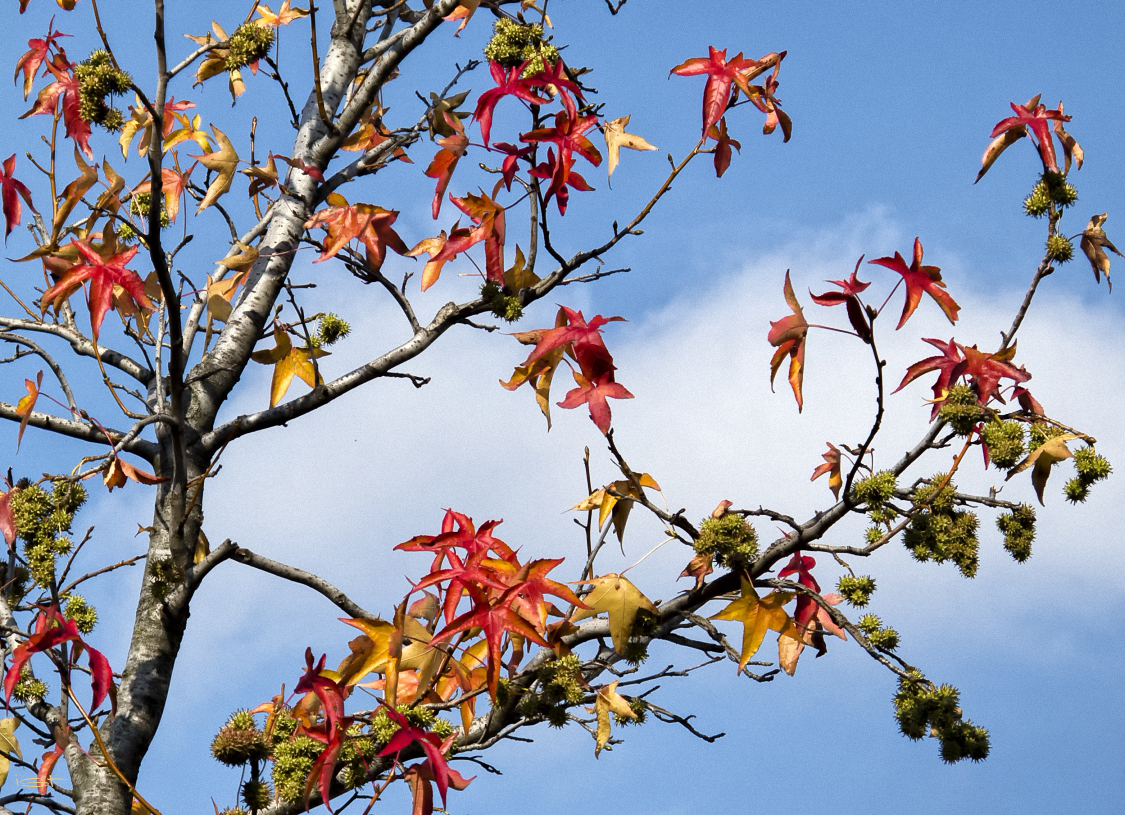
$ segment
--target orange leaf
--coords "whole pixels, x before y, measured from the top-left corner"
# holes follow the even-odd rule
[[[157,477],[152,474],[139,470],[121,459],[115,456],[103,476],[103,482],[110,492],[115,488],[125,486],[127,479],[146,485],[153,485],[168,481],[168,478]]]
[[[35,383],[30,380],[24,380],[28,395],[20,399],[17,405],[16,412],[21,418],[17,442],[17,453],[22,442],[22,437],[38,397],[43,377],[43,371],[39,371]]]

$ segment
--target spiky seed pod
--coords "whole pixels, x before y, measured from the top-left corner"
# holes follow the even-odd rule
[[[850,605],[860,608],[865,607],[870,600],[870,596],[874,592],[876,585],[874,578],[867,576],[854,577],[850,576],[842,576],[837,583],[837,590]]]
[[[564,704],[548,709],[546,716],[547,721],[550,726],[556,728],[561,728],[565,727],[569,720],[569,715],[567,707]]]
[[[631,666],[635,667],[643,663],[649,657],[647,645],[636,639],[632,639],[627,642],[623,656],[626,662]]]
[[[985,412],[979,402],[978,396],[972,388],[966,385],[957,385],[950,390],[945,401],[939,412],[939,416],[948,423],[955,433],[962,436],[967,436],[984,416]]]
[[[318,742],[306,736],[299,736],[295,739],[276,742],[273,749],[273,767],[271,773],[277,797],[289,803],[295,803],[303,799],[306,781],[316,760],[324,749]]]
[[[867,614],[860,618],[856,626],[868,637],[882,629],[882,621],[877,615],[871,614]]]
[[[913,501],[917,509],[903,535],[903,542],[917,561],[954,562],[965,577],[974,577],[979,564],[979,542],[976,536],[979,520],[974,512],[954,509],[955,487],[950,483],[937,492],[937,486],[945,481],[945,474],[937,474],[915,490]]]
[[[983,442],[987,448],[991,462],[1001,469],[1010,470],[1023,459],[1026,453],[1023,425],[1019,422],[994,420],[984,424],[981,433]]]
[[[1046,186],[1041,180],[1034,187],[1032,192],[1024,201],[1024,210],[1027,215],[1038,218],[1048,213],[1051,199]]]
[[[242,800],[251,812],[267,809],[273,798],[272,790],[267,782],[251,780],[244,783],[242,789]]]
[[[212,742],[211,750],[213,755],[218,761],[231,766],[241,766],[255,760],[263,760],[269,756],[270,750],[263,733],[255,727],[253,715],[246,711],[237,711],[220,730]]]
[[[88,604],[85,598],[80,595],[72,595],[66,599],[62,614],[68,619],[74,621],[80,632],[84,634],[90,634],[95,627],[98,617],[96,609]]]
[[[996,522],[999,529],[1005,536],[1004,547],[1017,562],[1024,562],[1030,557],[1032,545],[1035,535],[1035,512],[1029,505],[1021,504],[1016,510],[1000,515]]]
[[[1072,259],[1074,250],[1073,244],[1065,237],[1060,235],[1051,235],[1046,242],[1046,255],[1051,261],[1059,263],[1065,263]]]
[[[1042,182],[1045,186],[1049,199],[1058,205],[1065,208],[1073,205],[1078,199],[1077,191],[1068,181],[1065,175],[1047,170],[1042,177]]]
[[[328,313],[319,319],[317,326],[317,336],[321,344],[330,346],[347,336],[350,332],[350,325],[334,313]]]
[[[873,646],[879,649],[890,651],[894,650],[898,647],[899,641],[899,634],[893,629],[892,628],[881,629],[869,635],[869,640]]]
[[[696,553],[705,556],[714,554],[717,564],[730,568],[744,567],[749,565],[758,555],[758,536],[752,526],[740,515],[728,512],[719,518],[709,518],[703,521],[700,528],[700,537],[692,544]]]
[[[12,697],[21,702],[25,703],[42,701],[46,697],[48,689],[45,683],[29,675],[26,670],[21,672],[21,677],[12,690]]]
[[[879,509],[893,497],[897,484],[895,474],[889,471],[885,471],[875,474],[855,484],[853,488],[853,494],[858,502],[867,504],[870,509]]]
[[[267,55],[274,42],[275,36],[271,28],[251,22],[241,25],[230,37],[228,47],[229,51],[225,64],[228,71],[236,70],[258,61]]]
[[[78,83],[79,107],[79,114],[85,122],[100,125],[111,132],[115,132],[120,129],[123,123],[123,116],[120,110],[110,107],[105,100],[107,96],[123,94],[132,86],[132,80],[127,74],[115,68],[109,54],[102,49],[90,54],[88,58],[74,67],[74,76]]]
[[[1074,465],[1079,477],[1084,481],[1091,483],[1104,479],[1113,471],[1107,459],[1096,453],[1092,447],[1086,447],[1074,452]]]

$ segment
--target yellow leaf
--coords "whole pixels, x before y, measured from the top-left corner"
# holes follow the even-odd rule
[[[212,130],[220,147],[218,151],[199,157],[197,161],[217,174],[210,184],[202,201],[197,209],[197,214],[212,205],[224,194],[228,191],[239,162],[239,158],[231,143],[222,131],[212,125]]]
[[[540,282],[540,278],[529,269],[525,269],[526,258],[517,244],[516,255],[513,267],[504,273],[504,280],[506,288],[512,292],[517,292],[525,288],[529,288]]]
[[[1032,480],[1039,502],[1043,505],[1043,491],[1046,485],[1052,465],[1074,456],[1066,446],[1067,441],[1079,439],[1082,437],[1071,433],[1063,433],[1051,438],[1035,450],[1014,468],[1010,472],[1005,480],[1032,467]]]
[[[276,15],[266,4],[258,3],[258,13],[262,16],[256,23],[266,27],[276,28],[288,25],[295,20],[309,15],[309,11],[302,9],[290,9],[291,0],[285,0]]]
[[[274,374],[271,382],[270,407],[275,407],[285,395],[295,375],[312,388],[324,383],[317,378],[313,360],[330,354],[318,348],[311,350],[293,347],[286,332],[280,328],[275,331],[276,348],[253,353],[251,358],[256,362],[274,365]]]
[[[741,581],[741,597],[733,601],[719,613],[709,619],[740,621],[744,626],[742,649],[740,655],[739,671],[741,672],[760,647],[767,630],[777,631],[779,635],[800,641],[802,634],[782,607],[794,597],[792,593],[772,592],[764,599],[759,599],[751,583],[743,577]]]
[[[595,756],[597,757],[608,742],[611,734],[610,713],[629,718],[636,718],[636,714],[630,707],[627,701],[615,691],[619,680],[598,690],[596,697],[595,708],[598,724],[596,734],[596,743]]]
[[[635,482],[631,480],[618,480],[596,491],[581,503],[572,508],[573,511],[588,511],[599,508],[599,530],[603,527],[608,519],[612,518],[614,529],[619,541],[623,540],[623,535],[629,514],[635,500],[642,497],[641,487],[647,487],[660,491],[660,487],[648,473],[638,475]]]
[[[621,147],[641,151],[654,151],[658,149],[641,137],[626,133],[624,129],[629,123],[631,116],[626,116],[606,123],[604,127],[604,135],[608,149],[608,175],[611,177],[619,161],[619,152]]]
[[[611,574],[589,580],[575,581],[580,584],[592,584],[595,588],[582,600],[591,607],[587,609],[576,609],[571,618],[575,622],[604,612],[608,614],[611,637],[615,651],[621,655],[625,648],[638,612],[642,609],[654,615],[658,615],[658,610],[648,598],[633,584],[626,578],[617,574]]]
[[[9,773],[11,761],[9,756],[14,755],[22,759],[22,755],[19,744],[14,735],[14,731],[19,727],[19,720],[12,718],[0,719],[0,758],[0,787],[2,787]]]
[[[338,669],[341,683],[348,686],[354,685],[371,673],[385,672],[389,657],[390,638],[395,629],[393,625],[383,620],[349,619],[340,620],[364,632],[362,637],[358,637],[349,643],[351,652],[341,663]]]

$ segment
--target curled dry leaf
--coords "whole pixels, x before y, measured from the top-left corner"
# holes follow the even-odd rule
[[[1104,274],[1111,291],[1112,286],[1110,278],[1110,261],[1105,248],[1121,256],[1122,254],[1107,237],[1104,231],[1103,226],[1108,217],[1108,212],[1092,217],[1087,227],[1082,234],[1080,245],[1092,266],[1096,281],[1100,282],[1100,275]]]
[[[1053,437],[1032,452],[1009,473],[1005,480],[1032,467],[1032,480],[1039,502],[1043,505],[1043,492],[1050,474],[1051,466],[1059,462],[1074,457],[1066,445],[1067,441],[1080,439],[1081,436],[1070,433],[1063,433]]]
[[[640,151],[654,151],[659,149],[647,142],[644,138],[625,132],[624,128],[629,125],[630,115],[607,122],[604,126],[604,135],[608,149],[608,174],[610,178],[619,162],[620,148],[624,147],[630,149]]]
[[[616,688],[620,679],[599,689],[596,696],[595,707],[597,722],[595,757],[605,748],[609,741],[611,733],[610,717],[611,713],[628,718],[635,719],[637,714],[631,709],[627,700],[616,692]]]

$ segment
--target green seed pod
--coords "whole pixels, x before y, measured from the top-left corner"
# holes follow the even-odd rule
[[[547,721],[550,726],[554,728],[563,728],[569,722],[569,715],[567,707],[564,704],[548,709],[546,716]]]
[[[870,600],[871,594],[875,591],[876,585],[874,578],[867,576],[856,577],[844,576],[838,580],[837,590],[850,605],[860,608],[865,607]]]
[[[1074,465],[1079,477],[1084,481],[1091,484],[1097,481],[1107,478],[1112,469],[1107,459],[1097,454],[1092,447],[1086,447],[1074,452]]]
[[[899,634],[893,629],[882,629],[869,635],[869,640],[874,647],[884,650],[890,651],[896,649],[899,643]]]
[[[253,761],[263,760],[270,754],[263,733],[257,729],[235,727],[228,724],[221,729],[212,742],[211,749],[213,757],[222,763],[232,766],[241,766]]]
[[[21,677],[12,690],[12,697],[21,702],[26,703],[42,701],[46,697],[48,689],[45,683],[31,676],[25,667],[21,672]]]
[[[1015,511],[1002,514],[997,519],[997,526],[1005,536],[1004,547],[1017,562],[1025,562],[1031,555],[1032,545],[1035,535],[1035,512],[1029,505],[1020,505]]]
[[[334,313],[328,313],[319,319],[317,326],[317,337],[322,344],[331,346],[339,340],[347,337],[350,332],[350,325]]]
[[[1041,180],[1034,187],[1032,192],[1024,201],[1024,210],[1027,215],[1038,218],[1048,213],[1051,199],[1046,186]]]
[[[982,439],[988,450],[990,461],[1001,469],[1010,470],[1023,459],[1026,453],[1026,447],[1024,441],[1024,431],[1022,423],[1014,421],[1002,421],[995,419],[983,425],[981,433]]]
[[[882,629],[882,621],[877,615],[871,614],[866,614],[857,622],[857,626],[866,636],[870,637]]]
[[[90,634],[96,624],[98,617],[96,610],[88,604],[85,598],[79,594],[68,597],[63,608],[63,614],[68,620],[73,620],[81,633]]]
[[[323,750],[323,746],[307,736],[299,736],[295,739],[276,742],[273,751],[273,766],[271,774],[277,797],[289,803],[295,803],[303,799],[306,781],[315,762]]]
[[[239,26],[231,36],[229,40],[229,53],[226,59],[225,66],[228,71],[236,70],[256,62],[267,55],[274,42],[275,36],[271,28],[251,22]]]
[[[895,475],[888,470],[875,474],[855,484],[853,488],[853,495],[858,502],[867,504],[870,509],[880,509],[893,497],[897,484]]]
[[[700,535],[693,545],[695,552],[703,556],[714,555],[718,564],[729,568],[746,567],[758,556],[758,536],[752,526],[740,515],[728,512],[719,518],[709,518],[703,521],[700,527]]]
[[[1065,263],[1072,259],[1074,250],[1073,244],[1066,238],[1060,235],[1051,235],[1048,239],[1046,245],[1046,255],[1052,262]]]

